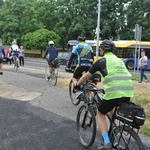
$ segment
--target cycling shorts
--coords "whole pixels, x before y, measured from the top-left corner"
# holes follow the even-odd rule
[[[3,58],[0,58],[0,65],[3,61]]]
[[[130,101],[130,97],[120,97],[122,98],[117,98],[109,100],[104,100],[100,101],[100,103],[98,105],[98,111],[103,114],[106,114],[110,111],[121,102],[125,102]]]
[[[82,77],[83,73],[88,71],[89,70],[91,66],[80,66],[76,68],[73,75],[73,78],[78,79],[81,77]]]
[[[19,58],[19,51],[13,51],[13,56],[17,56],[15,57]]]

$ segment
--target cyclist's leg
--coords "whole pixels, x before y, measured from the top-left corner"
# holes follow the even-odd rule
[[[2,67],[3,63],[2,65],[3,61],[3,60],[4,59],[0,58],[0,74],[2,75],[3,74],[2,71]]]
[[[19,57],[19,53],[16,54],[17,67],[19,67],[19,62],[20,64]]]
[[[105,118],[105,114],[109,113],[108,112],[112,111],[115,106],[117,106],[118,103],[125,101],[129,101],[130,99],[131,98],[126,98],[122,97],[124,98],[120,98],[109,100],[105,100],[101,101],[100,105],[98,107],[98,111],[97,116],[99,127],[101,131],[104,142],[104,146],[108,146],[108,149],[111,145],[110,144],[110,140],[108,134],[108,128],[107,123]],[[101,147],[103,147],[102,145]]]

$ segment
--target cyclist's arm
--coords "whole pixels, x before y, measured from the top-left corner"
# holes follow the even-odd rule
[[[70,57],[69,62],[67,67],[70,68],[71,64],[73,60],[76,55],[73,53],[72,53]]]
[[[45,59],[48,53],[48,48],[45,53],[44,57]]]
[[[107,74],[106,63],[106,59],[104,58],[101,59],[95,62],[91,68],[90,68],[88,72],[83,75],[77,83],[77,85],[81,85],[87,80],[91,77],[91,75],[98,71],[100,71],[100,73],[104,76],[108,75]]]
[[[79,80],[76,85],[79,86],[77,85],[81,85],[90,78],[92,74],[88,71],[87,73],[83,74],[83,75]]]

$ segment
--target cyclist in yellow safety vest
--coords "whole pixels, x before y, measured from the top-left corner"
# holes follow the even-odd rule
[[[131,79],[131,75],[126,68],[122,60],[121,60],[113,54],[113,49],[114,51],[115,47],[114,43],[110,40],[103,40],[100,46],[100,53],[103,57],[94,63],[87,73],[84,74],[77,83],[75,87],[75,89],[81,88],[80,87],[80,85],[84,83],[91,75],[98,71],[102,74],[103,78],[103,87],[105,91],[105,95],[103,96],[103,100],[98,107],[98,112],[97,114],[98,122],[102,135],[104,142],[99,145],[98,149],[101,150],[105,149],[107,150],[111,150],[112,148],[108,134],[108,129],[107,124],[105,118],[105,114],[111,111],[113,112],[113,108],[119,103],[125,101],[130,101],[130,98],[133,97],[134,93],[133,88],[133,84]]]

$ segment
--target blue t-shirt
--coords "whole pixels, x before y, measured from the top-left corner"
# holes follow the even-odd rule
[[[74,46],[73,51],[72,49],[72,53],[76,55],[78,60],[78,64],[80,64],[93,63],[93,61],[91,53],[93,52],[92,47],[84,42],[80,42],[78,45]]]
[[[56,57],[57,59],[58,53],[56,48],[57,47],[51,46],[47,48],[46,51],[45,56],[44,56],[45,58],[48,53],[49,55],[49,56],[48,60],[51,61],[55,59]]]

